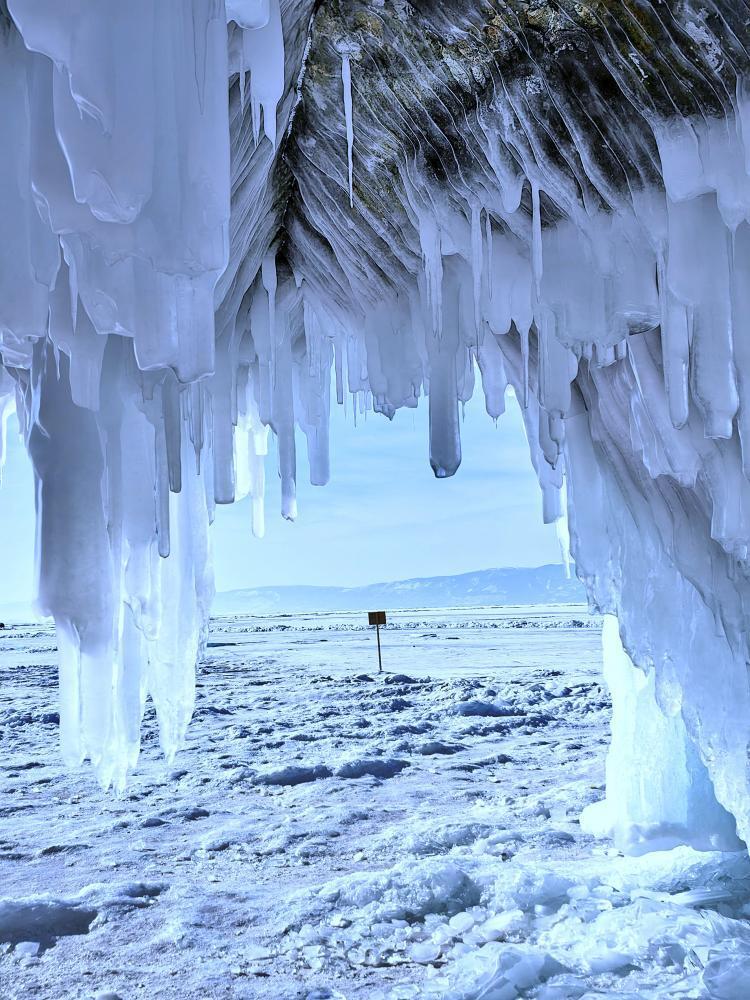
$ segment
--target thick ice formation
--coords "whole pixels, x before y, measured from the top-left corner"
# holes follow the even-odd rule
[[[420,14],[404,3],[355,3],[350,12],[305,0],[195,0],[101,6],[74,0],[8,0],[9,16],[0,12],[0,124],[5,146],[0,187],[0,394],[14,397],[37,476],[39,602],[59,626],[63,751],[72,762],[90,757],[103,783],[123,783],[136,758],[145,695],[155,698],[166,754],[175,753],[192,712],[193,674],[211,598],[208,528],[214,504],[252,495],[254,530],[261,534],[268,429],[277,436],[284,516],[295,517],[295,426],[304,431],[313,483],[328,478],[327,420],[332,369],[337,399],[387,414],[428,396],[431,463],[437,477],[453,475],[461,461],[459,404],[473,394],[477,368],[490,417],[500,417],[509,383],[522,401],[530,449],[550,522],[567,510],[573,559],[596,607],[617,615],[626,655],[608,625],[609,677],[617,703],[609,799],[590,821],[636,851],[669,838],[701,846],[750,837],[748,640],[750,489],[750,99],[741,16],[729,2],[700,15],[638,5],[643,21],[577,7],[568,21],[549,11],[516,25],[463,3]]]

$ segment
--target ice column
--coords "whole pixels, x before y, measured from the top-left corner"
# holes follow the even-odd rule
[[[615,616],[605,615],[602,635],[604,674],[613,702],[611,743],[607,759],[607,788],[606,799],[587,808],[581,819],[583,829],[597,836],[613,836],[619,848],[629,854],[668,849],[680,844],[688,844],[699,850],[737,850],[742,846],[736,835],[734,818],[717,803],[713,785],[696,746],[689,737],[679,709],[668,714],[658,703],[653,672],[645,672],[634,667],[620,640],[618,620]]]

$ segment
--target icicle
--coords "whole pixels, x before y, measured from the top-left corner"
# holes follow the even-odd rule
[[[353,208],[353,144],[354,140],[351,77],[350,53],[346,50],[342,55],[342,77],[344,108],[346,128],[347,146],[349,197],[350,207]]]
[[[161,558],[167,558],[170,553],[170,529],[169,506],[170,487],[169,482],[169,468],[163,424],[159,423],[156,430],[156,453],[155,457],[156,475],[155,491],[156,495],[156,527],[158,547],[158,553]]]
[[[260,427],[251,434],[250,441],[250,464],[251,484],[250,493],[252,501],[252,533],[257,538],[263,538],[265,534],[265,461],[268,451],[268,428]]]
[[[205,429],[204,416],[204,395],[202,383],[192,383],[189,390],[189,425],[190,439],[193,445],[197,474],[200,475],[201,467],[201,457],[204,446],[204,433]]]
[[[493,240],[491,218],[489,211],[485,210],[485,234],[487,249],[487,292],[490,302],[493,297]]]
[[[689,340],[687,308],[675,300],[668,288],[664,263],[659,260],[659,280],[661,315],[661,342],[666,391],[668,398],[670,417],[674,428],[681,428],[687,423],[689,412],[688,381],[689,367]]]
[[[522,364],[522,408],[527,409],[529,405],[529,395],[530,391],[529,382],[529,330],[525,328],[520,331]]]
[[[571,401],[571,393],[570,386],[576,374],[577,366],[575,359],[569,349],[562,344],[556,335],[554,318],[545,315],[537,332],[538,366],[539,373],[537,394],[540,403],[550,416],[556,415],[560,417],[568,412]]]
[[[692,318],[690,346],[691,364],[691,386],[695,400],[703,412],[707,437],[732,438],[734,417],[739,406],[733,359],[730,276],[730,246],[729,235],[720,215],[715,194],[709,193],[681,202],[668,201],[669,245],[666,276],[668,289],[678,302],[688,307]],[[672,333],[667,323],[668,346],[671,347]]]
[[[251,116],[253,136],[255,146],[257,147],[260,140],[261,106],[260,102],[253,93],[251,85]]]
[[[570,535],[568,523],[567,498],[567,485],[566,478],[563,476],[563,486],[560,491],[560,501],[561,511],[560,516],[555,522],[556,533],[566,577],[567,579],[571,579],[571,571],[572,561],[570,545]]]
[[[531,181],[532,203],[532,260],[534,283],[537,301],[541,300],[541,284],[543,269],[542,236],[539,184],[535,181]]]
[[[285,62],[284,39],[279,0],[270,0],[267,21],[259,27],[245,29],[243,37],[243,53],[244,65],[249,67],[251,75],[250,86],[254,136],[257,145],[259,139],[260,115],[262,110],[264,131],[275,151],[277,143],[277,108],[284,94],[285,74]],[[255,18],[257,24],[262,18]]]
[[[236,470],[236,495],[239,500],[249,494],[251,501],[251,526],[253,535],[257,538],[262,538],[265,533],[265,460],[268,453],[268,439],[269,429],[261,423],[256,401],[249,385],[245,397],[247,411],[241,414],[234,438],[234,462]]]
[[[240,102],[241,111],[243,116],[245,111],[246,72],[244,65],[240,67],[238,77],[239,86]]]
[[[478,349],[477,356],[485,399],[485,405],[487,413],[492,419],[497,420],[505,411],[505,397],[508,381],[504,361],[504,357],[495,337],[490,335],[484,337]]]
[[[432,335],[429,342],[430,358],[429,417],[430,449],[430,463],[436,478],[446,478],[455,474],[461,462],[461,448],[456,364],[458,345],[458,289],[453,287],[450,294],[446,296],[446,309],[445,324],[442,336]]]
[[[75,259],[71,254],[69,260],[68,255],[64,255],[68,270],[70,305],[71,328],[75,331],[78,319],[78,303],[79,299],[78,292],[78,284]]]
[[[268,324],[272,379],[275,384],[276,372],[276,356],[277,352],[276,329],[276,303],[277,283],[276,260],[276,252],[273,247],[263,258],[261,272],[263,285],[268,297]]]
[[[176,379],[168,377],[163,384],[162,393],[164,408],[163,414],[164,434],[169,482],[169,490],[174,493],[180,493],[182,486],[182,462],[181,457],[182,447],[181,442],[182,432],[181,394]]]
[[[439,336],[442,331],[442,291],[443,267],[441,241],[441,235],[438,223],[432,215],[425,213],[420,218],[420,237],[427,288],[427,301],[430,312],[432,332]]]
[[[343,346],[340,340],[336,340],[334,345],[335,359],[335,372],[336,400],[338,405],[346,405],[346,395],[344,390],[343,371]]]
[[[480,338],[481,330],[481,296],[483,261],[483,253],[481,219],[481,206],[477,203],[473,203],[471,207],[471,262],[473,293],[474,317],[475,332],[478,344]]]

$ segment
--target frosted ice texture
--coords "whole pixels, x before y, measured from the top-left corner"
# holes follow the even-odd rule
[[[456,174],[448,189],[405,149],[393,182],[392,227],[388,259],[376,255],[355,220],[371,218],[356,172],[367,169],[358,130],[357,52],[344,48],[331,124],[341,137],[340,194],[351,219],[342,236],[315,186],[315,148],[308,142],[306,168],[296,178],[310,225],[288,218],[284,254],[279,256],[279,210],[273,181],[280,138],[289,127],[305,53],[285,47],[289,6],[274,0],[133,0],[126,4],[93,4],[78,0],[9,0],[14,25],[0,37],[0,200],[0,415],[16,406],[37,476],[39,605],[55,617],[59,633],[63,751],[71,763],[90,757],[102,782],[122,786],[137,757],[144,698],[155,698],[166,755],[178,749],[193,708],[193,673],[212,595],[208,531],[214,504],[252,496],[254,532],[263,531],[264,466],[269,428],[277,437],[284,517],[296,516],[296,426],[304,432],[312,482],[324,484],[329,474],[327,427],[333,369],[336,400],[386,414],[429,397],[429,459],[437,477],[452,476],[461,462],[459,405],[473,394],[478,371],[489,417],[500,417],[508,384],[522,402],[531,458],[543,493],[546,522],[568,513],[571,556],[596,608],[618,616],[625,655],[607,625],[608,673],[616,704],[609,798],[592,822],[635,851],[670,837],[698,844],[729,842],[730,813],[742,838],[750,836],[747,603],[750,530],[750,101],[741,79],[723,117],[664,120],[648,112],[663,181],[612,188],[571,118],[579,184],[544,152],[519,90],[511,86],[473,126],[485,160],[481,185]],[[335,249],[335,262],[318,251],[323,238]],[[588,201],[579,194],[584,183],[602,196]]]

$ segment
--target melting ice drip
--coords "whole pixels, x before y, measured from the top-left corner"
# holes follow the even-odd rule
[[[430,461],[437,476],[452,475],[460,463],[459,403],[472,395],[477,367],[490,418],[501,416],[508,384],[522,401],[531,457],[543,491],[545,521],[559,519],[564,488],[572,554],[595,607],[617,615],[628,658],[607,625],[609,674],[617,706],[608,801],[589,821],[635,851],[672,838],[703,846],[732,844],[733,816],[741,837],[750,837],[748,638],[750,503],[750,104],[742,79],[721,117],[646,116],[662,179],[614,189],[571,118],[565,120],[578,156],[575,168],[544,156],[539,129],[514,88],[471,120],[483,176],[440,182],[409,149],[397,153],[388,218],[372,219],[364,120],[354,87],[360,55],[346,48],[335,66],[339,106],[327,124],[340,138],[340,161],[326,175],[348,203],[345,224],[318,179],[315,140],[301,142],[293,170],[305,217],[278,208],[279,137],[289,133],[307,52],[303,30],[313,5],[272,0],[131,1],[111,8],[69,0],[9,0],[11,24],[0,19],[0,124],[6,149],[0,186],[0,422],[14,398],[36,474],[40,606],[55,617],[59,635],[62,749],[71,764],[90,757],[102,783],[122,786],[137,757],[145,697],[155,700],[165,754],[175,754],[193,710],[194,677],[212,594],[208,531],[214,505],[253,496],[253,530],[261,534],[268,429],[277,436],[284,517],[295,517],[295,426],[305,433],[312,482],[326,483],[329,466],[327,427],[332,368],[337,399],[387,414],[429,396]],[[365,223],[391,244],[379,257],[364,240]],[[624,706],[636,706],[632,732]]]

